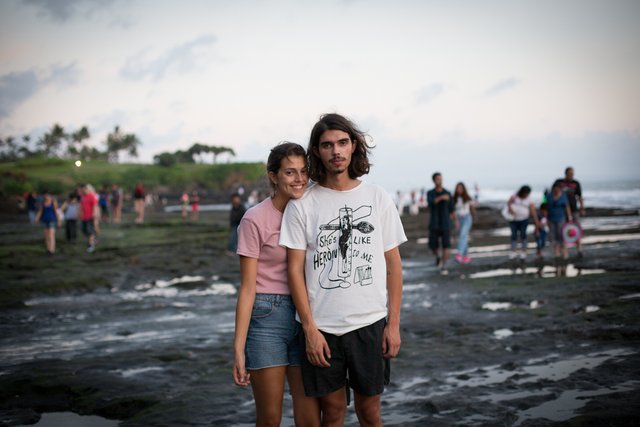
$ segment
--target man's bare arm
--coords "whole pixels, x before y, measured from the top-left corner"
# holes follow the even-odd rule
[[[394,248],[385,252],[385,256],[387,275],[388,313],[387,324],[384,331],[383,340],[383,353],[385,358],[391,358],[396,357],[400,349],[401,344],[400,329],[400,315],[402,295],[403,282],[401,258],[398,246]]]

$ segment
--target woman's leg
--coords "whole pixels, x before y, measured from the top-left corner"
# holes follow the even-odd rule
[[[516,250],[517,244],[518,222],[514,221],[510,221],[511,239],[511,250],[514,251]]]
[[[458,241],[458,254],[463,256],[467,256],[468,252],[468,239],[472,223],[472,219],[471,216],[468,216],[460,218],[460,231]]]
[[[527,229],[529,222],[528,220],[522,220],[519,225],[519,229],[522,245],[522,250],[525,254],[526,253],[527,247]]]
[[[256,404],[256,426],[279,426],[281,422],[284,388],[287,366],[279,366],[250,371],[251,379],[251,383]]]
[[[44,231],[45,237],[45,241],[46,247],[48,252],[53,253],[55,252],[55,228],[51,227],[47,227]]]
[[[314,397],[309,397],[305,395],[302,379],[301,366],[289,366],[287,370],[287,375],[290,391],[292,396],[293,404],[294,421],[296,426],[320,427],[320,405],[318,399]]]
[[[45,244],[45,248],[47,252],[50,252],[49,236],[48,231],[50,229],[45,227],[43,231],[44,242]]]

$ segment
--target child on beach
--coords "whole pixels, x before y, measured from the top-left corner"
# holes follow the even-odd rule
[[[561,253],[564,259],[568,259],[568,250],[563,240],[562,229],[567,219],[572,222],[572,216],[568,199],[559,183],[554,183],[550,194],[547,198],[548,214],[548,220],[551,238],[553,242],[554,252],[554,257],[560,257]]]
[[[54,255],[56,248],[56,227],[61,226],[61,218],[59,217],[58,204],[48,191],[44,191],[42,204],[36,214],[35,222],[41,222],[44,228],[44,237],[46,250],[48,255]]]
[[[68,200],[64,202],[61,208],[64,215],[65,223],[66,239],[68,242],[75,241],[77,237],[77,222],[79,214],[80,206],[78,202],[77,195],[74,191],[68,195]]]
[[[539,226],[535,231],[537,254],[538,258],[543,258],[543,250],[546,244],[547,234],[549,230],[548,223],[548,207],[546,202],[542,202],[540,206],[537,214]]]

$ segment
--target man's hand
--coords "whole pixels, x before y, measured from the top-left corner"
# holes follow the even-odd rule
[[[399,352],[401,344],[401,339],[400,334],[399,327],[390,327],[388,323],[384,328],[383,337],[382,347],[383,353],[383,357],[387,359],[393,358],[397,356]]]
[[[319,367],[330,367],[329,361],[331,357],[330,350],[325,338],[318,329],[312,329],[308,331],[305,331],[306,349],[306,354],[309,361],[312,365]]]

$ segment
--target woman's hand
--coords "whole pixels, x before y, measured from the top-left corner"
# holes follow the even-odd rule
[[[234,358],[233,377],[234,383],[239,386],[245,387],[250,384],[250,374],[246,371],[245,364],[245,359],[244,355],[236,355],[235,360]]]

